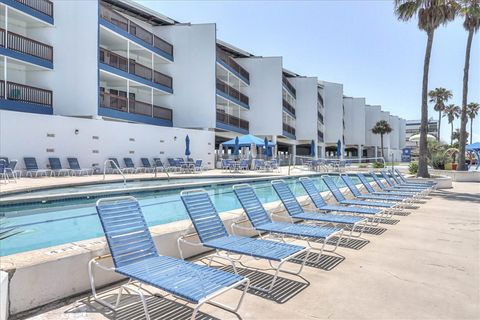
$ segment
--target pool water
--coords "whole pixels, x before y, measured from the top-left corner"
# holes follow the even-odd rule
[[[6,217],[1,220],[0,230],[12,227],[17,228],[21,233],[9,238],[0,241],[0,256],[4,256],[27,251],[103,236],[103,232],[95,208],[96,199],[77,199],[46,203],[0,207],[0,216]],[[133,194],[138,200],[149,226],[153,226],[188,219],[186,212],[177,189],[154,192],[142,192]],[[214,185],[206,188],[218,212],[222,212],[242,208],[233,193],[232,185]],[[278,199],[269,181],[251,182],[262,203],[277,201]],[[290,178],[286,180],[296,196],[307,195],[297,179]],[[322,191],[328,190],[319,176],[312,177],[318,189]],[[344,186],[338,176],[334,178],[338,185]]]

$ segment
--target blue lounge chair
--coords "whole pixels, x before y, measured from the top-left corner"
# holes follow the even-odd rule
[[[410,183],[422,185],[435,186],[436,184],[436,182],[427,180],[428,181],[422,181],[418,179],[408,179],[398,170],[400,169],[395,169],[395,171],[398,176],[402,181],[406,183]]]
[[[50,173],[50,170],[46,169],[39,169],[35,158],[33,157],[24,157],[24,160],[26,172],[26,176],[34,177],[33,176],[34,174],[36,178],[39,175],[45,175],[45,176]]]
[[[141,284],[147,284],[162,290],[195,305],[191,319],[195,319],[197,313],[202,304],[209,303],[236,312],[240,306],[249,285],[249,280],[241,276],[167,256],[159,255],[139,205],[135,198],[128,196],[122,197],[101,199],[97,201],[96,208],[109,246],[114,267],[107,267],[99,262],[104,257],[94,258],[89,263],[89,276],[93,296],[96,301],[114,310],[118,308],[123,290],[136,292],[141,300],[146,318],[150,319],[147,305],[143,294]],[[120,287],[115,306],[97,296],[93,272],[93,266],[97,266],[105,270],[113,271],[129,278],[129,282]],[[211,300],[217,296],[229,290],[244,285],[243,293],[236,307],[229,307]]]
[[[195,171],[196,171],[200,172],[204,170],[203,164],[203,160],[201,159],[196,159],[194,163],[194,167]]]
[[[350,237],[352,237],[354,230],[359,228],[360,230],[357,236],[360,236],[364,228],[367,221],[364,217],[360,217],[351,215],[344,215],[324,213],[327,211],[334,211],[338,207],[326,209],[319,209],[319,211],[305,211],[287,184],[282,180],[273,180],[271,183],[273,188],[281,201],[291,219],[298,219],[326,224],[348,226],[350,230]],[[359,213],[354,210],[349,210],[350,213]],[[340,206],[339,209],[349,208],[348,207]],[[381,211],[375,209],[373,212],[378,213]],[[325,202],[325,207],[329,207]],[[322,197],[319,193],[318,197]],[[305,181],[307,185],[309,183]]]
[[[153,158],[154,166],[157,171],[167,171],[167,169],[164,165],[160,158]]]
[[[201,244],[205,247],[216,250],[215,257],[229,261],[231,264],[235,273],[238,273],[235,264],[236,260],[230,255],[231,253],[240,255],[240,259],[243,255],[252,257],[256,259],[266,259],[275,270],[275,274],[270,284],[267,288],[259,287],[255,287],[255,289],[269,293],[272,291],[278,276],[279,271],[294,274],[299,274],[303,269],[308,257],[309,249],[302,246],[286,243],[240,236],[229,235],[207,192],[201,189],[194,190],[185,190],[181,192],[181,198],[200,240]],[[281,270],[285,262],[300,259],[299,255],[304,255],[298,271]],[[181,237],[178,243],[180,252],[182,252],[180,243],[198,245],[198,243],[193,244],[188,242],[185,237]],[[272,262],[279,263],[275,267]],[[225,252],[228,254],[221,254]]]
[[[332,178],[327,175],[323,175],[322,179],[325,184],[338,203],[346,205],[366,206],[369,207],[381,208],[385,210],[389,209],[393,209],[396,205],[395,203],[387,202],[378,202],[362,200],[356,200],[358,199],[350,200],[346,199]]]
[[[307,177],[301,177],[299,180],[306,191],[310,199],[317,209],[324,211],[333,211],[363,215],[376,215],[381,213],[383,211],[381,209],[373,208],[358,207],[354,207],[347,205],[329,205],[324,199],[321,195],[319,191],[311,179]]]
[[[246,159],[242,159],[238,165],[238,170],[242,170],[247,171],[249,168],[249,161]]]
[[[140,160],[142,164],[142,165],[141,169],[145,172],[153,172],[155,169],[155,167],[151,165],[151,164],[148,158],[141,158]]]
[[[400,197],[414,199],[416,198],[416,194],[387,191],[376,191],[372,186],[363,173],[357,173],[357,176],[364,187],[368,192],[368,193],[373,195],[390,196]]]
[[[242,206],[254,230],[258,232],[259,237],[262,237],[262,231],[274,235],[289,236],[306,240],[310,249],[319,251],[317,258],[314,262],[318,263],[328,242],[333,237],[337,235],[338,239],[334,248],[331,252],[335,251],[343,235],[343,229],[334,227],[320,226],[302,224],[298,224],[290,222],[274,222],[270,217],[255,193],[254,189],[248,184],[233,185],[234,192]],[[324,242],[320,248],[317,248],[308,240],[313,238]],[[238,224],[233,224],[231,229],[235,231],[235,227],[242,229]],[[321,214],[317,213],[320,219]]]
[[[59,177],[62,173],[66,175],[71,173],[71,170],[69,169],[64,169],[62,166],[60,159],[55,157],[50,157],[48,159],[50,166],[50,174],[51,176],[57,174]]]
[[[125,166],[124,170],[129,171],[132,173],[143,172],[141,171],[145,172],[144,168],[142,167],[137,167],[135,166],[133,161],[132,158],[128,157],[123,158]]]
[[[392,195],[382,195],[362,194],[361,192],[357,187],[351,177],[346,174],[341,174],[340,176],[352,194],[355,198],[367,200],[384,201],[393,202],[397,203],[397,207],[399,202],[409,202],[409,198],[400,196]]]
[[[388,175],[385,171],[379,171],[382,176],[382,177],[390,187],[396,190],[405,191],[416,192],[425,195],[429,193],[430,189],[429,187],[419,187],[404,185],[399,185],[394,182]]]
[[[119,163],[117,158],[110,157],[109,159],[108,157],[110,168],[110,172],[113,173],[122,173],[122,172],[124,169],[121,168],[120,163]],[[126,171],[128,172],[128,170],[125,170]]]
[[[394,171],[389,170],[389,171],[385,173],[394,181],[396,185],[401,186],[406,186],[421,189],[428,189],[430,192],[435,186],[431,184],[425,184],[415,183],[405,182],[396,175]]]
[[[77,158],[73,157],[69,157],[68,159],[67,157],[67,162],[68,162],[70,170],[71,170],[72,174],[75,174],[82,175],[84,172],[86,175],[93,174],[93,169],[81,168],[79,162]]]
[[[385,192],[391,192],[392,194],[399,195],[409,195],[417,197],[421,197],[421,193],[417,191],[411,191],[393,188],[387,187],[380,179],[374,171],[370,172],[370,175],[374,181],[381,190]]]
[[[0,157],[0,177],[7,183],[12,179],[10,179],[11,177],[16,184],[18,176],[17,175],[19,172],[16,171],[15,168],[17,164],[17,160],[10,160],[6,157]]]

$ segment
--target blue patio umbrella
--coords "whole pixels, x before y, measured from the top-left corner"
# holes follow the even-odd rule
[[[190,148],[190,140],[188,134],[185,139],[186,148],[185,151],[185,156],[187,156],[187,157],[191,155]]]
[[[476,142],[466,146],[466,150],[474,153],[477,159],[477,165],[475,169],[478,170],[480,167],[480,142]]]
[[[340,140],[340,138],[337,142],[337,156],[340,157],[341,155],[341,150],[342,144]]]
[[[313,140],[311,140],[310,151],[310,156],[315,157],[316,153],[316,152],[315,148],[316,150],[315,141]]]
[[[239,144],[239,140],[238,135],[235,139],[235,142],[233,154],[235,156],[239,156],[240,147]]]
[[[271,147],[271,143],[269,143],[267,137],[265,137],[264,142],[264,155],[267,157],[272,157],[273,155]]]

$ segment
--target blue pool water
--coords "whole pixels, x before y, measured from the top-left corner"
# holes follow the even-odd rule
[[[4,216],[0,229],[15,227],[22,231],[20,234],[0,241],[0,256],[4,256],[27,251],[103,236],[103,232],[95,208],[95,199],[76,199],[46,203],[0,207],[0,216]],[[136,193],[132,195],[138,199],[148,224],[152,226],[187,219],[189,219],[179,196],[179,189],[163,191]],[[237,209],[241,207],[232,191],[232,185],[214,185],[206,188],[219,212]],[[269,181],[251,182],[263,204],[278,200],[277,196],[271,187]],[[287,182],[298,197],[306,194],[297,179],[288,179]],[[318,175],[313,178],[319,190],[324,191],[326,187]],[[336,184],[343,185],[338,179]]]

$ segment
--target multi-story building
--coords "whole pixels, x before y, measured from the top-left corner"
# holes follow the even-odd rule
[[[325,108],[324,116],[325,128],[324,134],[325,150],[325,157],[336,157],[337,153],[337,144],[340,140],[343,149],[344,147],[344,129],[345,125],[344,120],[343,91],[343,85],[341,84],[324,81],[319,81],[319,83],[323,88],[323,97]],[[344,155],[343,150],[341,150],[341,155]]]
[[[414,158],[418,157],[419,149],[418,142],[412,141],[408,141],[412,135],[419,134],[420,130],[421,120],[406,120],[403,131],[404,133],[402,141],[404,142],[404,147],[411,149],[411,153]],[[438,137],[438,120],[429,119],[428,124],[428,134]]]
[[[345,127],[344,131],[345,143],[345,158],[363,158],[363,148],[366,142],[366,138],[364,133],[366,129],[364,120],[366,116],[365,98],[360,98],[344,97],[343,101],[344,105],[344,119]]]

